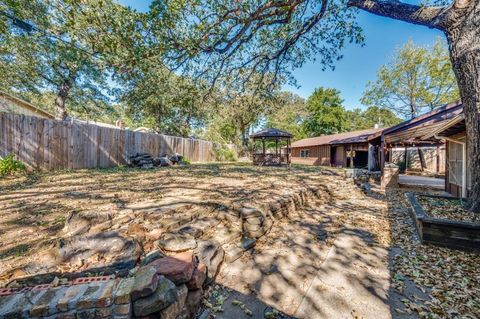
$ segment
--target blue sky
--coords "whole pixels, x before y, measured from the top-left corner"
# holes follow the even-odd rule
[[[284,89],[292,91],[305,98],[309,96],[316,88],[321,86],[335,88],[341,91],[342,97],[345,101],[346,108],[351,109],[357,107],[362,107],[359,100],[368,82],[375,80],[377,69],[391,58],[396,47],[401,46],[410,39],[420,45],[433,45],[436,37],[444,35],[439,31],[377,16],[362,11],[358,16],[358,21],[364,31],[365,39],[365,46],[351,45],[344,50],[344,58],[336,63],[335,71],[322,71],[320,66],[314,62],[310,62],[294,72],[299,88],[288,86]],[[150,0],[119,0],[120,3],[141,11],[147,11]]]

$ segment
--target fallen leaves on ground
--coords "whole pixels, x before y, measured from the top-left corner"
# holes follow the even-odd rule
[[[422,207],[428,215],[433,216],[431,217],[458,221],[471,222],[476,223],[480,223],[480,214],[469,211],[465,208],[466,200],[458,199],[451,199],[434,197],[422,196],[417,196],[418,199]]]
[[[406,276],[415,283],[419,289],[429,296],[428,301],[421,298],[407,298],[403,300],[407,312],[416,312],[423,318],[480,318],[480,253],[462,251],[430,245],[422,245],[419,241],[412,221],[409,216],[407,207],[404,198],[404,192],[399,190],[387,191],[387,198],[389,206],[393,245],[400,248],[403,252],[393,257],[393,287],[402,294],[404,290],[404,280]]]

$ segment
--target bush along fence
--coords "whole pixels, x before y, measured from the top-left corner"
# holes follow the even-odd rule
[[[180,154],[191,162],[207,162],[215,160],[213,143],[208,141],[151,133],[137,132],[116,128],[84,123],[51,120],[30,116],[0,113],[0,157],[13,154],[28,166],[35,169],[72,169],[106,167],[110,167],[127,164],[129,156],[139,153],[148,153],[155,157],[176,154]]]

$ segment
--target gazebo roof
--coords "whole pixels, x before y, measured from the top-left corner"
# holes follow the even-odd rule
[[[273,137],[280,138],[291,138],[294,136],[293,135],[285,131],[274,128],[268,128],[254,133],[249,136],[252,138],[260,138],[264,137],[266,138],[270,137],[275,138]]]

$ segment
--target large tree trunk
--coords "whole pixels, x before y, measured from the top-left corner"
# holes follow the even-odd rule
[[[480,2],[476,1],[474,8],[464,13],[465,16],[459,17],[461,23],[452,25],[452,28],[447,28],[446,33],[450,48],[450,54],[452,63],[460,91],[464,110],[467,136],[467,148],[469,163],[468,171],[471,175],[471,179],[470,208],[472,211],[480,213],[480,26]]]
[[[55,100],[55,119],[60,120],[64,120],[67,116],[66,108],[65,106],[68,95],[72,87],[72,82],[70,79],[66,79],[59,85],[58,90],[58,92],[57,96]]]

